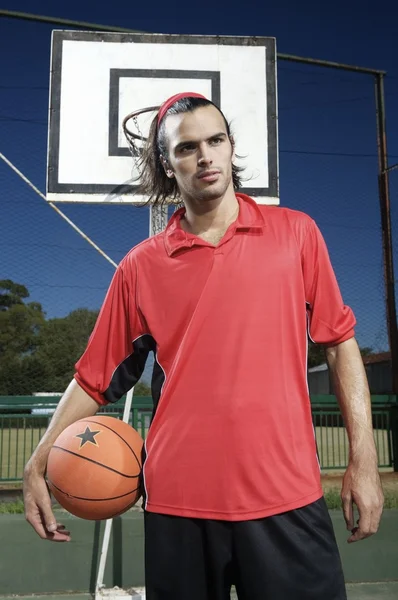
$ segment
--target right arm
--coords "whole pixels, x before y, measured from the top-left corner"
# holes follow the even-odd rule
[[[117,269],[107,293],[95,326],[85,351],[75,366],[76,370],[74,378],[63,395],[47,429],[25,468],[24,475],[24,498],[26,518],[41,538],[56,541],[69,541],[69,532],[55,520],[51,507],[50,497],[45,478],[48,455],[59,434],[71,424],[83,418],[94,415],[98,411],[99,406],[118,401],[139,380],[145,365],[142,348],[136,356],[132,340],[138,339],[146,332],[142,327],[135,301],[136,279],[136,269],[131,261],[127,265],[127,274],[121,267]]]
[[[58,405],[47,429],[27,464],[24,471],[24,482],[23,487],[24,495],[25,515],[27,520],[41,538],[56,541],[70,541],[69,533],[61,524],[57,523],[52,511],[50,497],[45,480],[45,475],[48,456],[52,446],[60,433],[71,424],[78,420],[95,414],[99,408],[99,404],[94,400],[81,388],[74,378],[69,385]]]

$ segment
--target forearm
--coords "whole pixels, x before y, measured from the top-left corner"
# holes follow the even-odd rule
[[[32,469],[39,472],[44,473],[46,467],[48,455],[53,444],[61,432],[71,424],[85,417],[94,415],[99,410],[99,406],[79,385],[73,378],[61,399],[45,432],[27,465],[26,469]]]
[[[326,348],[326,355],[336,396],[343,416],[348,435],[350,450],[350,460],[355,462],[367,460],[378,461],[373,432],[370,394],[366,374],[357,341],[353,338],[335,346]]]

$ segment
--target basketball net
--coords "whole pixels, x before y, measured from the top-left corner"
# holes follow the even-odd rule
[[[142,131],[144,123],[140,124],[140,120],[143,121],[143,116],[148,117],[149,113],[157,112],[160,107],[156,106],[136,110],[125,117],[122,123],[123,132],[126,138],[130,152],[132,156],[135,168],[139,177],[141,174],[141,168],[140,159],[143,147],[147,140]],[[178,210],[182,205],[174,201],[167,204],[159,204],[154,206],[150,205],[150,236],[155,235],[163,231],[167,225],[169,212],[168,207],[170,204],[174,206],[174,210]],[[154,115],[150,117],[152,119]]]

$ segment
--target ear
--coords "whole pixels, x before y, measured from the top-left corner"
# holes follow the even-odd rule
[[[163,167],[165,171],[167,177],[172,178],[174,177],[174,173],[169,164],[166,158],[162,155],[160,155],[160,160]]]

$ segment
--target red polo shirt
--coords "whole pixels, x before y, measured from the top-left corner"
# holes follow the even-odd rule
[[[255,519],[297,508],[317,500],[322,494],[307,383],[307,338],[323,344],[342,342],[353,336],[355,320],[351,309],[344,305],[322,236],[313,220],[303,213],[275,206],[260,206],[244,194],[237,194],[240,207],[239,215],[216,247],[182,230],[180,223],[183,209],[174,214],[165,231],[139,244],[121,261],[113,279],[86,350],[76,366],[76,379],[83,389],[100,404],[117,401],[141,376],[148,353],[153,350],[156,358],[152,385],[155,409],[147,439],[144,477],[147,511],[181,516],[231,520]]]

